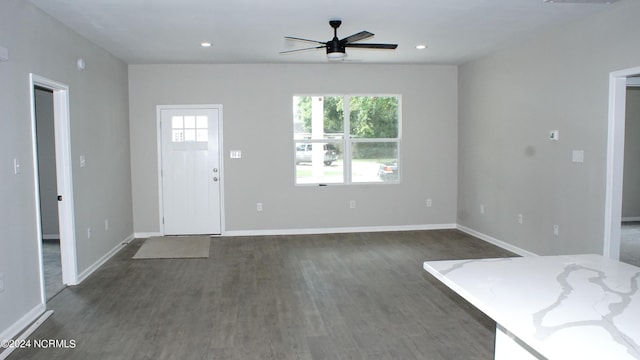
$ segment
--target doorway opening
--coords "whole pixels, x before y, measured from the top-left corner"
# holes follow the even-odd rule
[[[609,90],[609,106],[607,152],[604,233],[604,244],[603,255],[612,259],[621,260],[621,241],[623,185],[625,138],[626,109],[627,89],[628,85],[636,80],[640,73],[640,67],[627,69],[610,73]]]
[[[42,259],[45,293],[45,297],[48,301],[65,287],[62,281],[62,269],[60,253],[60,238],[57,193],[55,146],[54,114],[53,109],[53,91],[36,85],[34,89],[34,100],[36,119],[36,139],[38,166],[38,181],[39,187],[38,192],[40,207],[40,227],[42,239]]]
[[[40,260],[41,286],[41,303],[46,304],[47,300],[66,285],[77,285],[77,263],[75,247],[75,235],[71,162],[69,104],[68,86],[34,74],[30,74],[32,135],[36,215],[37,237]],[[59,270],[55,269],[56,250],[55,243],[59,244]],[[48,157],[42,156],[46,151],[54,151]],[[48,248],[53,249],[54,254],[44,253]],[[46,278],[50,280],[49,284],[45,285]],[[54,207],[58,211],[51,211]],[[48,124],[49,130],[45,130]]]
[[[640,267],[640,165],[640,119],[640,76],[627,78],[626,98],[624,161],[623,182],[622,213],[622,221],[620,247],[620,261]]]

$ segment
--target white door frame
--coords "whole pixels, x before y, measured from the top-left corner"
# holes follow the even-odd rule
[[[165,229],[163,221],[164,210],[162,172],[162,144],[161,113],[164,110],[197,109],[217,109],[219,114],[218,123],[219,164],[220,178],[220,226],[221,235],[224,235],[225,231],[224,190],[225,177],[223,148],[223,106],[220,104],[199,104],[195,105],[156,105],[157,123],[156,122],[157,132],[157,172],[159,200],[159,220],[160,235],[165,236]]]
[[[44,274],[42,250],[42,243],[41,214],[40,206],[37,146],[35,100],[35,86],[51,90],[53,94],[53,103],[55,138],[55,151],[58,194],[62,196],[62,201],[58,202],[62,274],[62,282],[67,285],[76,285],[78,281],[76,249],[75,224],[72,176],[69,100],[69,89],[66,84],[60,83],[32,73],[29,76],[29,87],[31,95],[32,146],[33,152],[35,203],[36,215],[37,237],[40,262],[41,290],[42,304],[46,303],[46,296],[44,284]]]
[[[624,158],[625,123],[626,117],[626,98],[627,78],[636,75],[640,75],[640,67],[611,72],[609,78],[609,101],[606,178],[604,225],[604,247],[603,252],[604,256],[616,260],[620,260],[620,236],[621,224]]]

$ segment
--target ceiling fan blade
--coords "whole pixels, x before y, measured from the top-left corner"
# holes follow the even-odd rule
[[[368,38],[374,36],[374,34],[367,31],[362,31],[360,32],[352,35],[345,38],[339,41],[343,44],[348,44]]]
[[[320,44],[326,44],[325,42],[321,42],[321,41],[307,39],[295,37],[285,36],[285,39],[289,40],[300,41],[315,43]]]
[[[313,47],[297,49],[292,50],[284,51],[279,52],[279,54],[285,54],[290,53],[303,51],[315,49],[325,48],[327,46],[325,45],[321,46]]]
[[[384,44],[368,43],[364,43],[362,44],[345,44],[345,47],[361,48],[380,49],[388,49],[393,50],[391,49],[396,49],[398,45],[396,44]]]

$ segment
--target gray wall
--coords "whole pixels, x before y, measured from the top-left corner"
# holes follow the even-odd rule
[[[625,133],[624,167],[623,190],[622,218],[640,218],[640,87],[627,87],[626,110]]]
[[[4,230],[0,240],[0,274],[4,275],[5,290],[0,295],[0,335],[31,311],[37,308],[40,301],[39,257],[38,253],[31,126],[29,72],[69,85],[70,98],[71,142],[75,202],[78,272],[84,271],[133,232],[131,209],[128,114],[127,65],[86,40],[24,1],[20,0],[2,0],[0,4],[0,45],[9,49],[9,62],[0,62],[0,133],[2,137],[0,144],[0,195],[2,202],[0,209],[0,228]],[[79,56],[86,60],[87,68],[83,73],[76,70],[76,60]],[[22,174],[13,175],[13,158],[22,162]],[[80,154],[87,157],[87,167],[80,169],[78,161]],[[110,231],[104,231],[104,218],[110,219]],[[87,240],[87,227],[93,228],[93,237]]]
[[[456,219],[457,99],[457,70],[455,66],[396,66],[340,64],[314,65],[129,65],[129,81],[134,217],[135,233],[159,232],[159,217],[157,167],[156,105],[197,104],[222,104],[224,113],[224,166],[226,231],[284,230],[373,226],[390,227],[432,224],[454,224]],[[311,93],[396,93],[402,95],[402,183],[398,185],[368,185],[308,187],[294,185],[294,158],[292,128],[292,95]],[[229,150],[242,150],[242,159],[228,159]],[[426,197],[434,199],[432,208],[425,207]],[[256,202],[263,202],[263,212],[256,212]],[[350,199],[356,200],[357,209],[349,209]]]
[[[35,94],[35,100],[37,132],[38,171],[40,194],[40,201],[42,233],[45,238],[59,238],[59,225],[56,176],[55,137],[54,121],[53,94],[46,90],[36,89]]]
[[[608,97],[608,77],[610,72],[640,65],[640,48],[638,44],[638,19],[640,15],[640,1],[627,1],[613,4],[609,10],[482,59],[461,65],[459,75],[459,144],[458,223],[484,234],[538,254],[589,253],[603,253],[603,243]],[[572,163],[572,150],[584,150],[585,163]],[[560,142],[548,141],[549,130],[560,130]],[[559,236],[553,236],[553,224],[559,225]],[[524,224],[517,223],[517,214],[524,214]],[[485,205],[485,214],[479,212],[481,205]]]

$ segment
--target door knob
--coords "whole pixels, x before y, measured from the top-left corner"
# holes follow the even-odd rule
[[[218,177],[213,177],[213,181],[216,182],[218,181]]]

